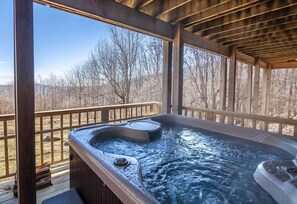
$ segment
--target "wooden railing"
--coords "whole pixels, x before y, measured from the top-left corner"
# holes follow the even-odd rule
[[[188,116],[208,120],[244,127],[255,129],[266,130],[264,131],[294,136],[297,136],[297,120],[275,117],[256,115],[226,111],[222,111],[210,109],[199,108],[184,106],[182,113],[184,116]]]
[[[155,115],[161,112],[159,103],[151,102],[149,103],[143,103],[120,105],[106,106],[86,108],[82,108],[62,110],[38,112],[35,113],[35,126],[36,148],[36,166],[49,161],[52,165],[56,165],[64,163],[68,161],[69,150],[67,140],[68,132],[76,128],[94,124],[107,123],[113,123],[120,122],[125,120]],[[15,126],[14,114],[8,115],[0,115],[0,179],[6,178],[14,175],[16,171],[16,149]]]

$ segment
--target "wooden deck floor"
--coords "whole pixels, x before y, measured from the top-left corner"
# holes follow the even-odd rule
[[[69,189],[69,170],[66,170],[59,172],[52,175],[52,183],[53,185],[37,191],[37,202],[38,204],[42,202],[43,200],[53,196],[61,193]],[[0,189],[0,203],[7,204],[17,204],[17,200],[13,195],[12,190],[8,190]]]

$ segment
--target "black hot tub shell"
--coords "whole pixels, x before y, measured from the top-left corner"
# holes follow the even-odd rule
[[[79,191],[86,203],[159,203],[145,188],[142,183],[140,166],[138,162],[135,158],[121,155],[112,154],[100,151],[92,146],[93,142],[99,139],[114,137],[119,137],[140,142],[145,142],[159,138],[161,129],[160,123],[171,123],[190,126],[221,133],[262,143],[277,147],[286,151],[293,155],[297,155],[297,144],[296,139],[284,136],[246,128],[242,128],[219,123],[181,116],[173,115],[160,115],[149,118],[134,120],[119,124],[108,124],[93,126],[82,128],[72,131],[69,135],[69,141],[71,154],[70,169],[70,186],[77,189]],[[277,202],[291,204],[297,203],[297,169],[297,163],[296,158],[291,161],[266,161],[259,164],[254,176],[255,180],[267,191],[268,191]]]

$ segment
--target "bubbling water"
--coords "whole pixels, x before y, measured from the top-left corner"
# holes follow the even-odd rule
[[[98,141],[94,146],[98,149],[111,153],[135,157],[139,162],[142,168],[142,176],[144,185],[155,197],[161,203],[224,203],[275,203],[272,197],[261,188],[253,179],[253,173],[260,162],[268,160],[286,160],[293,159],[293,156],[282,150],[268,145],[233,137],[213,132],[190,127],[172,126],[164,126],[162,129],[162,137],[158,140],[147,143],[137,143],[116,138]]]

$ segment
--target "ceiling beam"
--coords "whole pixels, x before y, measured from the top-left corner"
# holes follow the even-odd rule
[[[286,57],[288,58],[284,57],[283,58],[267,57],[260,58],[263,59],[263,61],[273,64],[274,63],[279,63],[284,62],[291,61],[296,59],[296,55],[292,57]]]
[[[246,63],[251,65],[255,65],[256,61],[255,58],[252,57],[241,52],[237,50],[237,55],[236,53],[237,59],[238,61]]]
[[[137,4],[137,6],[133,7],[138,10],[147,5],[153,2],[155,0],[140,0]]]
[[[144,6],[139,10],[147,14],[152,16],[157,17],[168,12],[178,8],[192,1],[193,0],[164,0],[160,1],[158,0],[150,3],[145,6]]]
[[[69,0],[35,0],[35,2],[50,6],[58,9],[101,21],[136,31],[156,37],[165,40],[169,41],[173,41],[174,37],[174,30],[173,26],[168,23],[162,21],[153,17],[123,5],[114,1],[106,0],[75,0],[77,1]],[[230,51],[229,47],[224,46],[197,35],[184,30],[185,43],[191,46],[217,54],[226,57],[230,57]],[[146,5],[150,3],[150,1],[141,1],[147,3]],[[241,59],[246,59],[249,57],[243,58]],[[265,65],[263,62],[263,68]]]
[[[232,0],[206,0],[208,1],[202,0],[194,0],[172,11],[167,14],[163,14],[159,16],[160,19],[173,24],[176,24],[181,21],[191,16],[203,11],[217,7],[219,5],[224,4],[231,1]]]
[[[260,10],[256,7],[253,7],[249,10],[250,12],[245,11],[236,13],[217,19],[204,23],[191,27],[189,31],[195,32],[200,35],[205,36],[227,32],[236,29],[241,28],[255,24],[263,23],[269,21],[279,18],[283,18],[287,16],[296,15],[297,13],[297,3],[289,4],[285,4],[281,6],[277,4],[273,4],[271,8],[264,7],[265,9]],[[283,2],[288,2],[286,1],[280,1]]]
[[[108,23],[119,26],[129,29],[140,32],[166,40],[172,41],[173,37],[173,28],[171,25],[153,17],[137,11],[133,9],[116,2],[108,0],[49,0],[35,0],[35,2],[45,4],[58,9],[77,14],[84,16],[102,21]]]
[[[253,38],[240,39],[229,41],[221,44],[230,46],[235,45],[238,47],[242,46],[243,45],[255,44],[256,42],[259,43],[267,43],[271,42],[272,44],[276,42],[287,41],[293,40],[297,38],[297,32],[296,34],[297,29],[293,29],[289,31],[286,32],[288,33],[283,33],[282,31],[274,32],[276,33],[265,35],[267,34],[263,34]],[[260,44],[259,45],[260,47]]]
[[[267,53],[272,52],[276,50],[281,50],[282,48],[282,50],[286,49],[291,50],[296,50],[297,44],[297,39],[296,41],[288,43],[289,44],[282,44],[270,45],[262,46],[262,45],[257,47],[245,49],[240,49],[240,51],[245,53],[248,52],[263,52],[263,51]]]
[[[134,8],[140,3],[140,0],[131,0],[133,1],[129,0],[115,0],[115,2],[120,3],[124,5],[129,7]]]
[[[280,26],[276,26],[268,28],[267,27],[263,27],[263,29],[261,30],[247,32],[231,36],[215,40],[217,41],[215,42],[222,43],[235,40],[240,40],[248,38],[253,38],[265,35],[265,36],[276,33],[277,32],[284,32],[289,31],[293,29],[297,29],[297,21],[295,22],[290,23]]]
[[[295,51],[286,50],[284,51],[278,51],[271,53],[265,53],[265,52],[257,54],[257,56],[258,56],[264,59],[265,57],[265,59],[269,58],[273,58],[277,60],[279,59],[284,60],[288,60],[297,58],[297,53],[296,49]]]
[[[297,39],[289,41],[285,41],[270,43],[272,42],[266,43],[261,43],[261,45],[258,44],[260,43],[251,44],[246,46],[242,46],[238,47],[238,50],[243,51],[241,52],[249,51],[264,50],[276,48],[281,47],[288,47],[292,45],[296,46],[297,42]]]
[[[274,19],[269,21],[257,23],[256,24],[248,25],[244,27],[238,28],[231,30],[218,34],[216,34],[208,35],[207,38],[211,40],[218,40],[227,37],[235,36],[241,34],[248,32],[257,31],[263,31],[264,29],[268,29],[273,28],[278,26],[280,27],[288,25],[286,24],[295,23],[297,20],[297,15],[292,15],[294,16],[289,16],[282,18]]]
[[[290,62],[278,63],[272,64],[272,68],[275,69],[290,68],[297,68],[297,61],[295,62]]]
[[[240,1],[231,1],[224,4],[219,4],[219,5],[215,7],[196,14],[185,19],[183,22],[185,25],[185,27],[193,26],[194,25],[208,21],[224,17],[224,16],[232,14],[249,8],[254,6],[263,4],[267,2],[269,2],[269,0],[242,0]]]
[[[183,35],[184,37],[184,43],[189,45],[193,47],[197,47],[197,48],[211,52],[225,57],[230,57],[230,49],[227,47],[214,42],[192,33],[185,30]]]
[[[263,61],[271,63],[280,62],[282,62],[296,59],[297,53],[293,53],[283,54],[280,52],[279,53],[271,54],[273,55],[265,54],[254,54],[256,55],[248,54],[250,56],[260,57],[259,58],[263,59]]]
[[[278,45],[274,46],[266,47],[262,48],[262,45],[260,50],[260,48],[258,49],[252,50],[254,49],[246,50],[239,50],[245,53],[261,53],[263,52],[268,53],[272,53],[280,50],[285,51],[292,51],[297,50],[296,47],[297,49],[297,44],[295,41],[295,43],[291,45],[277,46]]]
[[[278,39],[274,37],[275,38],[271,38],[271,39],[264,42],[262,41],[261,43],[261,39],[255,40],[254,42],[250,42],[243,44],[239,44],[238,42],[237,46],[238,50],[242,51],[242,52],[246,51],[250,49],[256,49],[267,46],[267,47],[277,45],[281,46],[284,45],[289,45],[292,43],[290,42],[295,43],[297,39],[295,38],[291,38],[289,42],[288,38]]]

